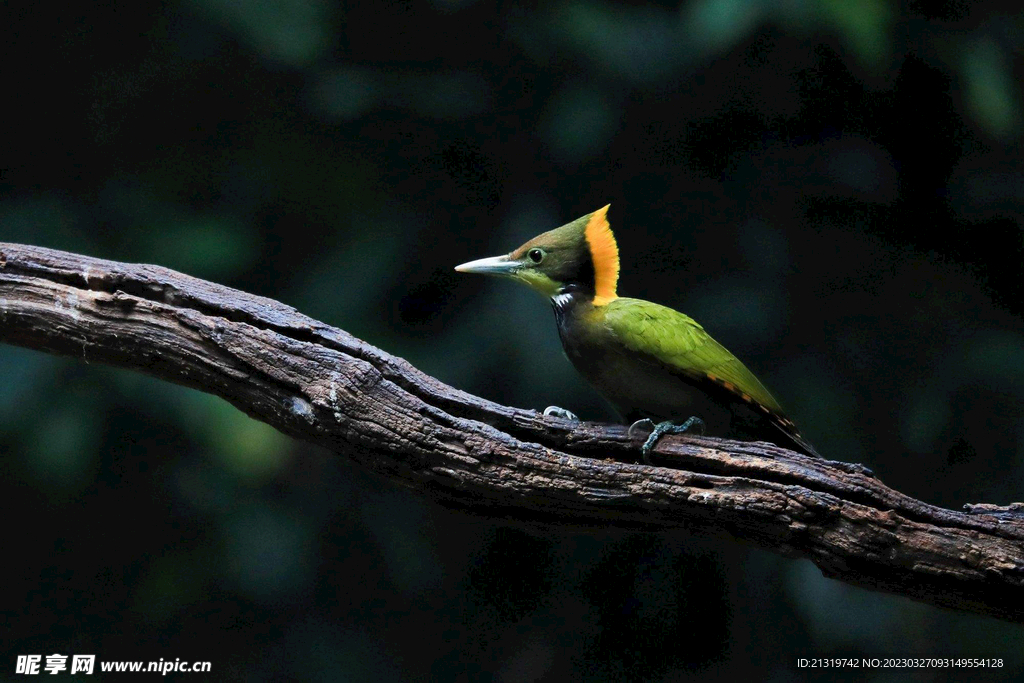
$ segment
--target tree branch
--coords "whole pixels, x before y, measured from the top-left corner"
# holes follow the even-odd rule
[[[933,604],[1024,622],[1024,506],[969,505],[965,513],[934,507],[888,488],[863,467],[807,457],[772,445],[685,436],[664,438],[655,451],[665,468],[636,464],[640,441],[628,438],[622,426],[571,422],[489,402],[452,388],[353,336],[307,317],[282,304],[154,266],[124,264],[35,247],[0,243],[0,341],[127,367],[222,397],[248,414],[296,438],[322,445],[431,498],[494,516],[541,519],[548,523],[601,525],[653,529],[681,528],[727,534],[784,555],[812,559],[825,575],[868,588],[893,592]]]

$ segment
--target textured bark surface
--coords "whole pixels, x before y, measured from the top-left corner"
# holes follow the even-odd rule
[[[938,605],[1024,622],[1024,505],[972,505],[963,513],[929,505],[890,489],[861,466],[811,458],[768,444],[683,436],[664,438],[655,451],[660,467],[637,464],[641,439],[628,439],[624,426],[571,422],[489,402],[448,386],[383,351],[282,304],[154,266],[125,264],[35,247],[0,243],[0,341],[130,368],[223,397],[248,414],[292,436],[327,447],[426,496],[492,516],[526,518],[552,524],[597,525],[653,529],[684,528],[705,533],[724,533],[787,556],[809,558],[828,576],[868,588],[893,592]]]

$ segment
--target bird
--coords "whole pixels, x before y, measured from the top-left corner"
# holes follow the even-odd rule
[[[821,457],[754,374],[692,318],[669,307],[644,300],[618,296],[619,249],[607,217],[610,204],[569,223],[536,236],[508,254],[471,261],[455,267],[455,271],[501,276],[523,283],[550,300],[564,353],[582,376],[611,404],[633,437],[640,430],[651,430],[641,449],[644,462],[651,464],[652,451],[663,435],[704,429],[709,421],[718,429],[775,442],[813,457]],[[551,405],[544,414],[575,420],[574,413]]]

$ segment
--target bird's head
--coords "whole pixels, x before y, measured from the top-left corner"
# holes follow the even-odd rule
[[[618,297],[616,291],[619,267],[618,249],[607,219],[608,205],[594,212],[553,230],[540,234],[508,254],[469,262],[455,267],[458,272],[479,273],[509,277],[525,283],[545,296],[552,297],[563,292],[580,292],[592,298],[595,305],[602,305]]]

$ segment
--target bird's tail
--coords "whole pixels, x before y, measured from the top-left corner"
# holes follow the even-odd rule
[[[794,423],[787,419],[778,417],[773,415],[770,421],[773,426],[787,437],[788,444],[797,447],[794,449],[814,457],[823,458],[816,450],[797,430]]]

